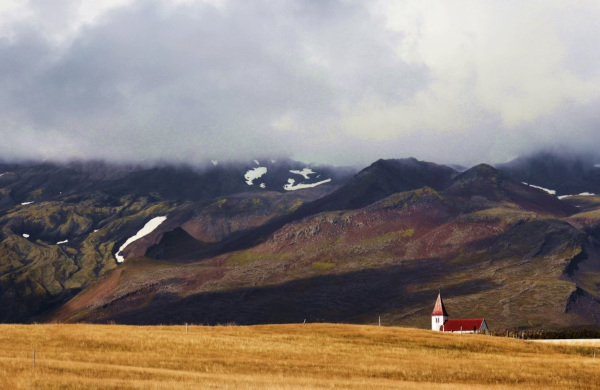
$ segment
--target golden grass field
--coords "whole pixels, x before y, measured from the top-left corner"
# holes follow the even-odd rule
[[[389,327],[325,324],[290,325],[190,327],[187,334],[184,326],[160,326],[78,325],[51,324],[47,325],[0,325],[0,389],[331,389],[513,389],[600,389],[600,348],[591,344],[572,346],[530,342],[516,339],[473,335],[441,334],[423,330]],[[37,351],[35,367],[33,361],[33,349]],[[596,347],[598,357],[592,357]]]

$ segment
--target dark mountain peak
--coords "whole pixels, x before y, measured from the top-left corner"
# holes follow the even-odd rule
[[[574,154],[545,151],[528,156],[518,158],[505,164],[497,165],[499,169],[516,180],[554,190],[559,195],[570,195],[585,192],[600,193],[600,170],[597,166],[600,159],[590,154]]]
[[[487,164],[480,164],[473,167],[462,173],[456,177],[455,181],[466,181],[479,179],[480,180],[492,180],[496,181],[505,178],[505,175],[501,172],[493,167]]]
[[[480,174],[485,174],[489,175],[490,174],[494,174],[498,172],[495,168],[488,164],[484,163],[475,166],[468,170],[471,171],[476,172]]]
[[[414,158],[407,158],[403,159],[380,159],[361,171],[343,186],[331,194],[317,201],[315,206],[321,211],[343,210],[361,208],[398,192],[410,191],[426,187],[430,187],[436,190],[441,190],[447,187],[457,172],[449,167],[432,163],[420,161]]]
[[[420,161],[413,157],[407,157],[409,158],[393,159],[379,159],[370,166],[390,167],[391,166],[400,167],[398,166],[414,167],[418,167],[416,166],[431,164],[426,162]]]
[[[497,165],[499,168],[512,167],[534,166],[543,169],[557,169],[580,170],[584,170],[588,171],[593,169],[593,165],[598,162],[597,157],[589,153],[577,153],[550,151],[545,150],[530,155],[519,157],[504,164]]]
[[[392,166],[398,168],[398,167],[415,168],[421,167],[421,168],[434,166],[441,167],[446,167],[445,165],[441,165],[431,162],[419,160],[413,157],[406,157],[408,158],[390,159],[379,159],[370,166]]]
[[[449,178],[456,176],[457,172],[453,169],[444,165],[439,165],[434,163],[421,161],[411,157],[400,159],[380,159],[375,162],[357,174],[356,178],[367,175],[378,176],[376,177],[384,176],[390,179],[396,179],[402,182],[407,186],[406,190],[421,188],[427,185],[437,189],[440,189],[450,182]]]
[[[448,187],[447,192],[456,194],[471,195],[477,194],[496,199],[498,195],[495,190],[499,184],[511,180],[498,170],[487,164],[480,164],[456,176]]]
[[[445,192],[446,194],[466,198],[481,197],[493,202],[508,202],[516,204],[523,209],[552,215],[561,216],[570,215],[578,210],[543,191],[529,186],[514,180],[495,168],[487,164],[480,164],[457,176]]]
[[[360,176],[373,174],[379,172],[384,172],[394,168],[390,167],[392,166],[391,161],[395,161],[393,160],[379,159],[367,167],[361,170],[356,176],[356,177],[360,177]]]

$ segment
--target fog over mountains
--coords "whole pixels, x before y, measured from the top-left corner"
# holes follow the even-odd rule
[[[56,0],[51,3],[8,1],[0,3],[0,88],[1,156],[17,159],[78,160],[96,159],[131,163],[164,161],[197,164],[216,159],[252,160],[257,153],[276,159],[286,156],[301,161],[365,166],[376,160],[412,156],[422,160],[471,166],[483,162],[497,164],[548,146],[590,152],[599,149],[600,61],[598,46],[600,7],[597,1],[511,3],[458,1],[378,0],[365,2],[336,0],[321,1],[207,0],[108,0],[104,1]]]

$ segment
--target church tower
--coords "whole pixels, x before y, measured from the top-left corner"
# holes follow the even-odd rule
[[[441,296],[441,292],[439,292],[432,314],[432,330],[436,331],[440,331],[442,326],[447,321],[449,317],[447,312],[444,306]]]

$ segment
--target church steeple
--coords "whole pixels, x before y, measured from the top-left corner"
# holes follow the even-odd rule
[[[444,306],[441,296],[441,292],[439,292],[432,314],[432,330],[439,331],[446,321],[448,320],[449,316]]]
[[[448,317],[448,314],[444,306],[441,296],[441,292],[439,292],[438,295],[432,314],[432,316],[444,316]]]

